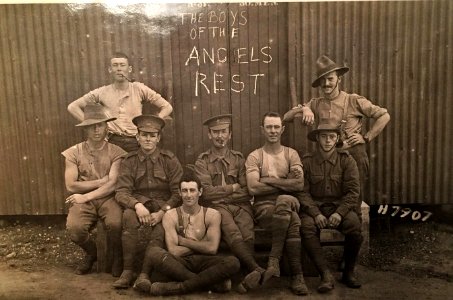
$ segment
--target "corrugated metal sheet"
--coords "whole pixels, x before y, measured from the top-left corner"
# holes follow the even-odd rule
[[[144,13],[136,13],[144,7],[138,5],[127,11],[96,5],[0,5],[0,45],[1,53],[0,64],[3,71],[0,79],[1,139],[0,151],[4,156],[1,163],[2,173],[0,177],[0,214],[60,214],[65,212],[64,201],[65,194],[63,177],[64,161],[60,152],[83,139],[83,133],[74,127],[75,121],[68,113],[66,107],[71,102],[94,88],[110,83],[107,65],[110,53],[126,49],[133,65],[135,79],[150,86],[172,102],[168,84],[171,75],[165,68],[169,69],[168,46],[161,28],[162,18],[150,19]],[[145,107],[145,111],[149,111],[151,107]]]
[[[299,96],[306,101],[318,93],[310,85],[314,72],[314,62],[319,54],[326,54],[349,66],[352,70],[344,76],[343,85],[344,90],[365,96],[376,104],[387,108],[392,118],[386,129],[369,147],[370,163],[370,192],[367,197],[371,204],[390,203],[425,203],[429,204],[450,203],[453,190],[453,176],[450,171],[453,166],[451,156],[453,119],[452,104],[452,85],[448,75],[453,71],[452,57],[453,27],[453,7],[450,1],[407,1],[393,2],[376,2],[300,3],[290,5],[290,11],[295,11],[288,22],[297,24],[288,48],[297,54],[289,60],[296,65],[289,75],[297,78]],[[295,136],[293,140],[296,146],[304,152],[312,148],[305,139],[299,139]],[[307,133],[305,128],[298,135]]]
[[[259,128],[261,115],[270,109],[284,113],[290,106],[288,77],[296,77],[299,98],[308,100],[318,92],[310,87],[314,63],[318,54],[325,53],[350,66],[352,70],[344,77],[343,88],[365,96],[388,109],[392,117],[390,124],[369,149],[371,160],[371,191],[369,197],[371,203],[451,203],[452,183],[450,151],[452,144],[452,85],[449,80],[452,69],[453,8],[449,1],[403,2],[357,2],[279,3],[275,6],[246,6],[242,4],[190,5],[137,5],[121,7],[95,5],[0,5],[0,66],[3,72],[0,78],[0,135],[1,141],[0,214],[59,214],[65,212],[63,172],[64,162],[60,152],[83,139],[82,133],[73,126],[75,122],[66,110],[68,104],[88,91],[111,82],[106,67],[110,53],[121,49],[129,53],[134,69],[134,77],[162,94],[174,105],[175,130],[167,133],[176,139],[176,144],[171,144],[173,138],[166,139],[183,163],[192,163],[198,154],[209,146],[202,120],[215,113],[234,113],[233,147],[247,154],[262,143]],[[192,28],[213,24],[203,17],[198,25],[181,24],[180,12],[226,12],[225,25],[227,35],[192,40],[189,34]],[[193,45],[200,49],[229,49],[228,63],[185,64]],[[305,153],[311,146],[305,141],[306,128],[289,126],[287,141]],[[194,95],[194,75],[197,71],[205,74],[212,92],[207,95],[199,83],[199,96]],[[236,38],[230,38],[237,21],[233,13],[243,11],[247,22],[238,26]],[[225,92],[212,93],[214,72],[220,75]],[[257,51],[265,46],[271,47],[272,63],[263,63],[267,56]],[[238,74],[246,86],[241,93],[233,92],[241,86],[231,79]],[[250,79],[244,79],[251,74],[265,74],[255,87]],[[243,58],[234,57],[234,51],[245,54]],[[238,63],[247,56],[248,63]],[[253,46],[255,56],[249,57]]]
[[[183,163],[194,163],[198,155],[210,147],[206,128],[202,126],[203,121],[214,115],[228,113],[234,114],[233,131],[233,148],[247,154],[261,145],[260,123],[262,114],[270,110],[284,112],[287,108],[288,99],[287,78],[287,5],[269,6],[245,6],[238,4],[216,4],[199,8],[187,9],[184,13],[184,23],[181,18],[176,24],[177,30],[172,33],[172,52],[177,142],[177,154]],[[194,17],[198,20],[193,23],[189,21]]]

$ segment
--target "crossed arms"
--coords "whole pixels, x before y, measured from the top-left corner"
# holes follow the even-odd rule
[[[178,217],[175,209],[174,209],[167,212],[164,216],[162,222],[165,232],[165,239],[168,251],[172,254],[180,257],[195,253],[211,255],[215,255],[217,252],[221,236],[221,228],[220,230],[221,217],[219,212],[214,210],[209,210],[206,214],[206,233],[203,239],[199,241],[186,238],[178,234]]]

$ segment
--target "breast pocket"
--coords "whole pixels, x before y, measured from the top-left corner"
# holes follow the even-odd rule
[[[323,179],[324,181],[324,176],[322,175],[312,175],[310,178],[310,185],[315,186],[320,186],[318,185],[322,184]]]
[[[235,183],[236,181],[237,183],[237,179],[239,170],[237,169],[230,169],[232,170],[228,170],[228,176],[233,178]]]
[[[154,171],[154,177],[159,179],[165,182],[168,181],[166,174],[164,170],[161,166],[155,166]]]
[[[342,181],[343,179],[341,175],[331,175],[330,178],[330,182],[332,189],[332,191],[342,191]]]
[[[138,167],[135,178],[135,182],[137,183],[141,182],[141,180],[145,177],[146,169],[143,167]]]

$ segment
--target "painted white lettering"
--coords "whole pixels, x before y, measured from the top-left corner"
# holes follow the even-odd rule
[[[196,46],[194,46],[187,60],[186,61],[185,65],[187,66],[189,63],[191,59],[195,59],[197,63],[198,66],[200,66],[199,56],[198,51]]]
[[[215,94],[220,91],[224,91],[225,89],[217,86],[222,86],[220,85],[224,82],[221,80],[217,80],[217,78],[221,78],[224,76],[220,74],[217,74],[215,71],[213,77],[214,79],[213,86],[213,90]]]
[[[244,82],[240,81],[240,76],[239,74],[235,74],[233,75],[232,76],[232,82],[239,85],[239,89],[234,89],[236,88],[231,87],[231,90],[237,93],[239,93],[243,91],[245,86]],[[235,80],[237,76],[238,80]]]
[[[249,76],[251,77],[255,77],[254,88],[254,90],[253,94],[257,95],[256,94],[257,86],[258,77],[263,77],[266,75],[262,74],[250,74]]]

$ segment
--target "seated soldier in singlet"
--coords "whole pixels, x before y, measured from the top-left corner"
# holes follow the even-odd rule
[[[204,289],[209,289],[220,292],[228,292],[231,288],[231,282],[230,277],[239,270],[240,264],[237,258],[233,256],[216,256],[221,236],[221,214],[214,209],[202,207],[198,202],[202,192],[201,183],[192,170],[186,170],[180,182],[180,193],[183,202],[182,206],[167,211],[164,216],[162,222],[165,232],[165,240],[168,251],[159,247],[149,248],[146,255],[155,269],[174,280],[174,282],[153,282],[149,291],[153,295],[171,295],[184,294]]]

